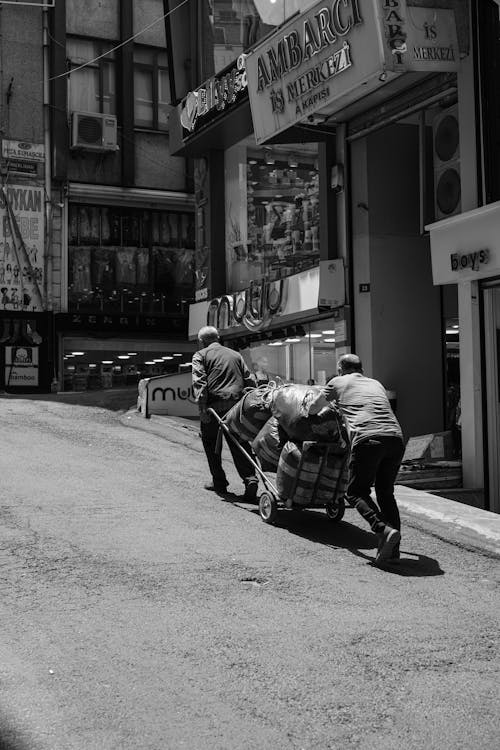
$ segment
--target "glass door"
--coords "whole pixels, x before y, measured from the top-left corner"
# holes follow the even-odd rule
[[[489,509],[494,512],[500,513],[500,286],[484,289],[485,350],[486,390],[487,407],[486,409],[488,445],[489,502]]]

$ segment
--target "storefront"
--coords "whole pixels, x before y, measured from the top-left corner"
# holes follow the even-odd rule
[[[485,508],[500,513],[500,251],[500,202],[495,202],[430,226],[432,255],[433,278],[436,285],[457,285],[460,303],[458,324],[461,342],[460,372],[461,376],[461,424],[464,477],[470,487],[485,488]]]
[[[2,176],[2,187],[0,193],[0,388],[10,392],[36,392],[49,390],[54,374],[54,343],[52,314],[48,312],[50,292],[48,277],[48,257],[46,237],[46,202],[42,176],[44,149],[42,144],[20,143],[3,139],[2,144],[2,170],[6,169],[7,162],[12,172],[7,182]]]
[[[243,290],[192,305],[190,309],[189,338],[195,338],[200,327],[208,324],[218,327],[223,342],[239,350],[256,376],[258,384],[279,378],[286,382],[324,384],[334,375],[337,357],[346,352],[348,337],[348,323],[345,317],[344,265],[341,260],[322,263],[314,268],[274,281],[260,281]]]
[[[189,361],[195,346],[186,342],[188,306],[194,295],[194,215],[186,195],[161,191],[115,188],[74,183],[70,187],[67,208],[67,232],[68,260],[64,274],[66,281],[67,312],[55,314],[55,325],[59,343],[59,372],[63,374],[60,386],[65,390],[79,390],[135,386],[141,378],[178,372],[180,365]]]

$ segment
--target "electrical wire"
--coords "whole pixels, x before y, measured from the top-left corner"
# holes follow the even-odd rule
[[[170,16],[173,12],[189,2],[191,0],[183,0],[177,6],[158,18],[126,40],[91,60],[89,60],[82,64],[66,72],[49,78],[48,80],[51,81],[70,76],[72,74],[88,66],[93,64],[103,58],[119,49],[129,43],[161,21]]]

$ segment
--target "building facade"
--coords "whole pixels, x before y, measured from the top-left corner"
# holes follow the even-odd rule
[[[471,33],[474,67],[467,81],[468,96],[464,95],[460,115],[460,144],[471,145],[470,151],[461,147],[459,164],[462,193],[459,208],[448,218],[444,217],[429,226],[430,233],[434,283],[458,294],[458,326],[460,333],[461,424],[464,486],[484,488],[484,508],[500,513],[500,337],[499,301],[500,297],[500,250],[499,246],[500,212],[499,166],[500,150],[498,138],[499,128],[500,99],[496,82],[500,63],[500,36],[499,3],[493,0],[470,3]],[[475,116],[474,126],[467,130],[465,126],[471,111]]]
[[[320,3],[258,2],[239,4],[222,0],[200,5],[188,28],[196,29],[198,56],[188,51],[188,40],[172,41],[175,115],[171,133],[174,152],[195,158],[197,302],[190,307],[190,336],[207,320],[215,322],[255,366],[291,381],[323,383],[334,373],[338,356],[353,349],[362,357],[366,373],[380,379],[390,392],[407,437],[447,432],[446,459],[461,459],[459,408],[461,381],[459,298],[458,287],[434,284],[428,225],[477,204],[476,148],[460,150],[460,143],[476,142],[474,20],[467,0],[375,0]],[[185,70],[186,54],[196,61],[190,82],[174,71]],[[178,18],[193,12],[184,6],[177,8]],[[466,487],[472,481],[464,467]]]
[[[23,226],[40,210],[44,225],[38,244],[19,240],[18,257],[26,255],[27,272],[37,283],[31,293],[26,277],[15,299],[6,272],[2,307],[8,344],[20,345],[39,363],[38,383],[30,382],[30,387],[81,390],[134,384],[142,377],[178,371],[181,364],[188,362],[195,347],[187,341],[188,305],[194,298],[194,208],[192,179],[185,157],[172,157],[169,146],[170,102],[165,6],[162,0],[134,0],[81,3],[71,1],[47,3],[45,7],[0,5],[3,39],[9,40],[15,54],[11,56],[3,43],[2,75],[4,84],[12,73],[16,84],[11,99],[11,110],[18,92],[18,108],[4,123],[2,165],[10,208],[6,213]],[[38,192],[32,196],[20,190],[31,178],[16,174],[15,149],[23,141],[34,151],[38,144],[44,147],[37,177]],[[30,329],[42,337],[41,324],[33,329],[31,322],[38,288],[42,320],[47,320],[47,353],[36,349]],[[13,354],[10,349],[4,356],[5,388],[16,389],[19,366],[11,366]],[[22,337],[15,334],[13,304],[18,304]],[[29,42],[37,53],[29,54],[24,38],[33,29]]]

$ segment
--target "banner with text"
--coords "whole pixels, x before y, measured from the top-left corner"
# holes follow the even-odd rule
[[[16,310],[39,311],[43,310],[44,261],[44,192],[42,187],[26,185],[7,185],[0,190],[0,310]]]
[[[404,0],[330,0],[320,2],[291,20],[254,49],[246,58],[247,82],[256,140],[260,144],[297,123],[315,124],[317,116],[324,120],[409,71],[427,73],[458,70],[459,61],[458,45],[453,11],[428,8],[408,8]]]

